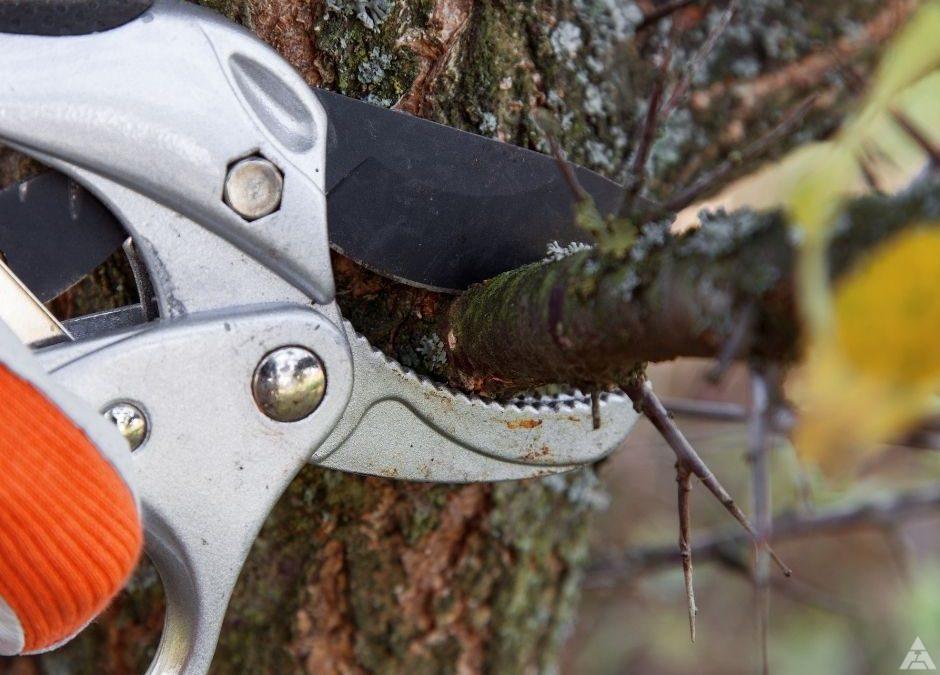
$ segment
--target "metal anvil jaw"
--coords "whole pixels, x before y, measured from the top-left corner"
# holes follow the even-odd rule
[[[356,379],[351,400],[336,429],[316,451],[310,460],[324,467],[407,480],[457,483],[524,479],[568,471],[597,462],[621,444],[638,417],[629,399],[619,392],[601,394],[601,427],[594,430],[590,396],[577,391],[555,396],[521,398],[505,404],[488,401],[459,392],[414,373],[372,347],[348,322],[344,322],[353,358]]]

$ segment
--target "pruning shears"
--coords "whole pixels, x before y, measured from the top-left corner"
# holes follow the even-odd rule
[[[147,552],[159,571],[168,601],[165,629],[150,673],[203,673],[209,668],[230,594],[258,530],[293,477],[307,462],[344,471],[421,481],[462,482],[519,479],[567,471],[600,460],[622,441],[638,417],[628,399],[617,391],[602,396],[600,429],[593,429],[590,397],[576,391],[552,397],[524,397],[505,404],[477,399],[423,378],[380,353],[343,318],[335,301],[330,246],[372,270],[406,283],[451,292],[543,256],[549,242],[590,241],[573,223],[574,199],[554,159],[310,87],[283,59],[244,29],[207,10],[174,0],[88,1],[44,0],[0,3],[0,141],[55,169],[0,193],[1,318],[15,328],[56,383],[120,424],[131,447],[130,470],[139,489]],[[140,290],[140,304],[59,324],[42,307],[124,245]],[[620,186],[582,168],[571,168],[605,214],[617,210]]]

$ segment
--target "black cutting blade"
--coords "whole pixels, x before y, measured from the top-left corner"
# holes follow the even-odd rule
[[[457,291],[508,270],[543,258],[550,243],[591,242],[591,237],[574,223],[575,198],[554,158],[316,88],[329,120],[326,179],[330,240],[335,249],[376,272],[415,285],[443,291]],[[622,187],[584,168],[571,165],[580,184],[594,199],[603,216],[617,212],[623,195]]]
[[[316,93],[329,118],[326,183],[330,242],[337,250],[370,269],[403,282],[436,290],[455,292],[503,272],[543,258],[550,243],[591,242],[590,236],[574,224],[574,196],[554,158],[318,89]],[[122,226],[96,198],[62,174],[50,172],[0,192],[0,248],[13,272],[44,302],[73,285],[120,247],[126,236]],[[622,199],[622,187],[592,172],[571,164],[579,183],[594,199],[602,215],[615,213]]]
[[[10,268],[25,285],[43,302],[50,300],[73,285],[118,249],[127,236],[120,224],[99,200],[61,173],[48,172],[0,191],[0,250]]]

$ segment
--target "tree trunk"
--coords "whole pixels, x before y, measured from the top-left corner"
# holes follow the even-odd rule
[[[827,134],[838,124],[857,78],[865,78],[878,46],[915,3],[903,0],[851,0],[741,3],[737,16],[706,57],[695,55],[725,10],[726,2],[697,2],[664,17],[656,8],[675,3],[598,0],[479,1],[475,0],[208,0],[204,3],[245,24],[282,53],[311,83],[520,145],[547,150],[547,140],[531,113],[545,107],[558,122],[554,133],[570,159],[622,179],[642,135],[647,95],[661,71],[653,65],[665,39],[670,36],[674,81],[697,62],[690,93],[654,141],[649,162],[651,195],[667,196],[769,130],[809,93],[820,94],[800,132],[778,141],[736,169],[738,174],[798,143]],[[216,673],[549,673],[574,617],[591,513],[604,499],[591,468],[569,476],[497,485],[432,486],[353,476],[309,467],[300,474],[271,516],[248,561],[231,604],[213,669]],[[145,563],[129,588],[102,619],[66,648],[40,658],[0,661],[0,672],[142,673],[153,655],[162,620],[162,597],[156,573]],[[337,257],[335,267],[343,311],[374,343],[410,366],[430,371],[421,340],[450,299],[386,282]],[[120,295],[120,270],[114,262],[68,299],[66,312]],[[0,176],[6,183],[33,168],[9,153],[0,162]]]

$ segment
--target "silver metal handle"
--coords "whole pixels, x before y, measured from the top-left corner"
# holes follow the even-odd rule
[[[319,312],[294,305],[190,317],[96,343],[65,344],[39,352],[56,382],[103,411],[118,402],[131,402],[147,419],[147,439],[132,456],[133,475],[141,497],[147,551],[161,575],[168,603],[166,622],[158,653],[149,673],[195,675],[207,672],[232,589],[261,525],[288,484],[341,417],[350,396],[353,376],[351,358],[343,331]],[[310,416],[292,423],[276,422],[260,410],[252,394],[252,375],[268,353],[285,346],[300,346],[316,354],[326,370],[328,386],[320,404]]]
[[[39,351],[45,366],[62,385],[102,411],[121,401],[133,404],[147,420],[147,437],[131,458],[141,497],[148,552],[161,574],[168,601],[166,627],[151,673],[199,675],[208,669],[232,588],[261,524],[287,484],[339,419],[350,395],[353,373],[345,334],[337,324],[323,194],[326,116],[312,92],[287,62],[245,30],[189,3],[156,0],[151,8],[132,21],[106,32],[68,37],[0,34],[0,140],[71,176],[98,197],[121,220],[142,256],[156,295],[160,318],[144,327]],[[258,408],[250,390],[254,369],[270,350],[299,345],[315,353],[327,370],[328,386],[321,404],[310,416],[292,423],[275,422]],[[275,198],[258,211],[247,210],[225,187],[233,168],[248,157],[260,157],[283,178]]]

